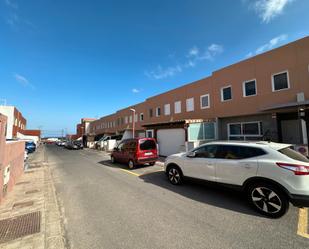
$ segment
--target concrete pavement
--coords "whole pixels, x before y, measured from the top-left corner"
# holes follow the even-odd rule
[[[128,171],[124,165],[111,164],[106,154],[92,150],[72,151],[54,146],[47,146],[47,150],[49,164],[53,173],[57,194],[64,212],[66,233],[69,247],[82,249],[91,248],[165,248],[169,249],[178,248],[299,248],[309,248],[309,239],[297,235],[299,219],[299,208],[291,207],[287,215],[280,219],[269,219],[261,216],[251,210],[243,196],[238,193],[209,186],[199,182],[188,182],[182,186],[172,186],[165,177],[160,166],[144,167]]]
[[[13,190],[8,194],[6,198],[0,206],[0,222],[12,218],[16,220],[18,217],[22,217],[33,214],[27,221],[20,222],[17,226],[3,227],[6,229],[12,229],[5,232],[11,236],[0,244],[0,248],[7,249],[38,249],[42,248],[51,249],[61,249],[65,247],[64,240],[61,215],[57,201],[51,173],[46,156],[44,147],[39,147],[37,151],[29,157],[29,167],[18,181]],[[11,239],[19,232],[23,232],[24,236],[18,236],[14,239]],[[32,227],[35,222],[37,227]]]

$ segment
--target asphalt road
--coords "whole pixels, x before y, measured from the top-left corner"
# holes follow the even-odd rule
[[[149,249],[154,248],[167,249],[182,248],[186,249],[193,248],[290,248],[309,248],[309,239],[297,235],[299,209],[291,206],[289,213],[280,219],[268,219],[257,214],[248,206],[244,197],[240,194],[235,192],[217,188],[198,182],[188,182],[182,186],[173,186],[168,182],[159,166],[149,166],[126,172],[126,167],[118,164],[112,165],[103,153],[90,150],[72,151],[51,145],[46,145],[46,154],[49,164],[52,168],[57,194],[64,212],[68,245],[72,248],[85,249],[105,248],[110,249],[118,248],[135,249],[145,248]]]

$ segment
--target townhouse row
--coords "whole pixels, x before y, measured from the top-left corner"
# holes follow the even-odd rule
[[[83,134],[86,141],[94,141],[105,135],[124,134],[125,137],[130,137],[134,126],[136,136],[156,137],[159,147],[160,154],[166,156],[181,151],[187,150],[202,143],[212,140],[267,140],[295,144],[302,150],[306,150],[308,146],[309,110],[309,36],[281,47],[253,57],[213,72],[211,76],[158,95],[148,98],[143,102],[120,110],[115,113],[90,122],[88,132]]]

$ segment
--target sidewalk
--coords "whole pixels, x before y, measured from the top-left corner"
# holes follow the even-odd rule
[[[60,249],[65,248],[65,243],[63,229],[61,221],[61,216],[56,198],[56,194],[46,156],[44,147],[42,145],[34,154],[30,156],[28,161],[29,167],[20,178],[11,192],[9,192],[4,200],[0,205],[0,248],[11,249],[41,249],[45,248],[48,249],[55,248]]]

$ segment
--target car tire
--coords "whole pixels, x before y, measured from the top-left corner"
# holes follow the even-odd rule
[[[266,183],[260,182],[262,183],[254,183],[249,186],[247,192],[247,197],[249,202],[255,210],[264,215],[273,218],[279,218],[283,216],[287,212],[289,208],[289,202],[288,198],[284,192],[280,189],[272,184]]]
[[[111,161],[113,164],[117,162],[116,161],[114,157],[115,156],[111,156]]]
[[[173,165],[169,167],[168,168],[166,173],[169,181],[169,182],[173,184],[174,185],[181,185],[183,182],[183,175],[181,170],[178,166],[174,165]]]
[[[130,169],[134,169],[135,165],[135,164],[133,160],[129,160],[128,165],[129,170]]]

